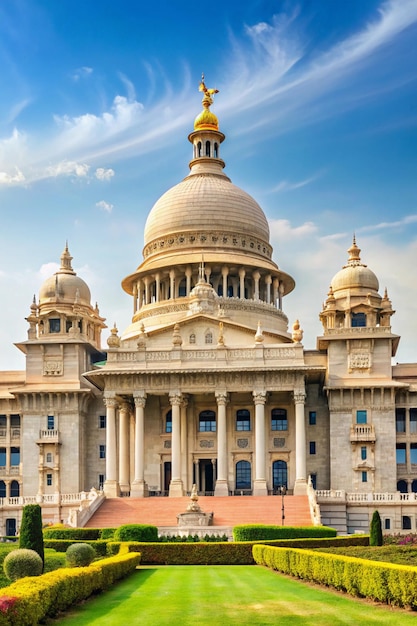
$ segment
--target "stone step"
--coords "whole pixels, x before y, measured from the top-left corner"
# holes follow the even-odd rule
[[[177,515],[186,511],[190,501],[189,497],[170,498],[166,497],[128,498],[107,498],[85,526],[94,528],[113,527],[130,523],[151,524],[161,527],[177,525]],[[282,498],[278,496],[233,496],[229,497],[201,496],[197,502],[204,513],[213,513],[213,526],[231,526],[254,523],[278,525],[282,524]],[[284,497],[284,525],[289,526],[304,526],[312,524],[307,496],[295,496],[289,495]]]

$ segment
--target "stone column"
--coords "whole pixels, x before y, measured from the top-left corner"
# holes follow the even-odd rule
[[[255,301],[259,301],[260,297],[259,290],[259,283],[261,275],[259,271],[257,270],[253,272],[254,286],[254,291],[253,298]]]
[[[130,492],[130,465],[129,442],[129,434],[130,408],[128,402],[123,402],[120,407],[119,412],[119,484],[121,493],[126,493]]]
[[[170,299],[174,299],[176,298],[175,287],[175,270],[171,269],[169,273],[170,281]]]
[[[267,495],[266,473],[265,450],[265,405],[267,397],[266,392],[253,392],[253,395],[255,407],[255,476],[253,482],[253,495]]]
[[[146,403],[146,392],[137,393],[134,394],[135,410],[135,428],[134,457],[134,480],[131,487],[131,497],[144,497],[149,496],[148,487],[145,481],[144,474],[145,459],[144,458],[145,453],[144,436],[144,411]]]
[[[267,304],[270,304],[271,302],[271,290],[272,278],[270,274],[265,277],[266,291],[266,300]]]
[[[304,411],[305,395],[305,390],[294,390],[295,415],[296,429],[296,479],[294,487],[294,495],[302,495],[306,494],[307,490],[306,459],[306,440],[305,417]]]
[[[157,304],[160,300],[160,274],[158,271],[155,276],[155,301]]]
[[[183,496],[183,486],[181,478],[181,444],[180,421],[180,408],[183,399],[181,393],[170,393],[169,398],[172,409],[172,426],[171,449],[171,480],[169,488],[169,497],[179,497]]]
[[[183,400],[180,409],[180,436],[181,444],[180,442],[181,458],[181,466],[180,475],[185,489],[187,489],[189,481],[188,480],[188,465],[187,442],[187,416],[188,398],[185,396],[183,396]]]
[[[191,266],[187,266],[185,271],[186,281],[186,296],[188,297],[190,293],[191,289],[192,270]]]
[[[200,490],[200,480],[199,463],[199,459],[195,459],[194,462],[194,474],[195,482],[197,489],[198,493]]]
[[[218,392],[215,394],[218,408],[217,427],[217,479],[215,485],[215,496],[229,496],[228,481],[227,442],[227,431],[226,408],[229,398],[227,392]]]
[[[106,407],[106,477],[103,489],[104,492],[107,497],[119,497],[119,486],[117,480],[117,461],[116,438],[116,409],[118,405],[116,399],[112,397],[104,397],[104,403]]]
[[[273,290],[273,303],[276,308],[280,308],[278,301],[278,295],[279,283],[279,279],[276,277],[275,277],[272,282]]]
[[[245,272],[244,268],[240,268],[239,271],[239,275],[240,283],[239,281],[240,289],[240,299],[244,299],[245,297],[245,276],[246,272]]]
[[[222,281],[223,287],[223,296],[225,299],[228,295],[228,279],[229,269],[227,266],[223,266],[222,269],[222,275],[223,283]]]

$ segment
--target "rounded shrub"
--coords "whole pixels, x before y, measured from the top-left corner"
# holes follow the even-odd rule
[[[94,549],[90,544],[82,543],[74,543],[69,546],[66,551],[66,556],[67,564],[71,567],[79,567],[88,566],[96,557],[96,553]]]
[[[11,551],[5,558],[3,564],[3,569],[6,576],[9,580],[14,581],[27,576],[38,576],[42,574],[43,568],[43,563],[42,559],[36,551],[29,549],[22,548]]]
[[[158,531],[157,526],[137,524],[127,524],[119,527],[115,530],[114,537],[114,541],[126,541],[149,542],[158,542]]]

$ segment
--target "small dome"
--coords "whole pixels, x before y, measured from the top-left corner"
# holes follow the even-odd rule
[[[208,109],[204,109],[195,119],[194,124],[194,130],[207,130],[205,129],[214,130],[218,130],[219,128],[218,120],[217,116]]]
[[[379,286],[379,282],[374,272],[361,262],[360,257],[360,249],[358,248],[354,239],[352,246],[348,251],[349,255],[348,263],[334,276],[331,282],[331,287],[333,294],[337,296],[337,292],[344,290],[358,290],[362,293],[378,293]]]
[[[66,245],[61,257],[61,267],[55,274],[44,281],[39,291],[39,302],[40,306],[44,301],[56,300],[90,305],[91,301],[91,295],[90,290],[86,283],[79,277],[76,274],[72,268],[71,264],[72,258]]]

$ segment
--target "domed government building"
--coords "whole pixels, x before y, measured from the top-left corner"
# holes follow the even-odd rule
[[[167,526],[156,511],[163,508],[181,513],[194,485],[215,522],[226,504],[241,520],[255,502],[260,522],[275,510],[275,523],[284,523],[284,495],[289,524],[292,503],[306,511],[303,523],[327,523],[342,532],[368,531],[372,511],[379,509],[385,532],[417,531],[417,364],[391,365],[400,339],[391,329],[392,305],[386,291],[381,295],[377,275],[363,263],[355,238],[347,254],[341,251],[341,270],[329,281],[330,287],[319,315],[323,329],[315,350],[304,350],[301,325],[285,315],[285,298],[295,287],[295,281],[274,259],[267,219],[261,207],[249,194],[234,185],[225,173],[220,151],[225,137],[211,108],[214,90],[207,89],[202,80],[203,107],[188,138],[192,147],[188,175],[159,198],[149,213],[144,233],[143,260],[121,283],[132,302],[132,323],[125,329],[112,328],[104,346],[101,339],[106,326],[97,306],[92,305],[89,287],[74,271],[68,245],[62,253],[60,269],[43,284],[29,309],[27,339],[15,344],[26,356],[25,371],[0,372],[0,535],[14,535],[19,529],[23,505],[41,503],[44,522],[63,522],[72,525],[116,525],[110,514],[135,508],[136,521],[141,521],[140,512],[154,506],[154,523]],[[107,510],[108,519],[98,517]]]

